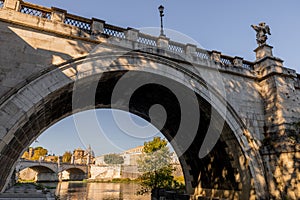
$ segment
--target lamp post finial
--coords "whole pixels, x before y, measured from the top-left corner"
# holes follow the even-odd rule
[[[163,26],[163,22],[164,10],[164,6],[160,5],[158,8],[160,15],[161,23],[160,36],[165,36]]]

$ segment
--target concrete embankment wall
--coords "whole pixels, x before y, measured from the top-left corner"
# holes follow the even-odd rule
[[[91,175],[90,179],[101,180],[109,180],[119,178],[125,178],[134,179],[138,178],[141,174],[138,170],[138,167],[135,165],[103,165],[99,166],[95,165],[91,165],[90,169],[90,173]],[[178,177],[183,176],[183,174],[182,169],[180,165],[174,165],[175,170],[173,176]]]
[[[105,165],[101,166],[91,165],[90,168],[90,172],[91,176],[90,179],[108,180],[111,179],[117,178],[121,178],[121,165]]]

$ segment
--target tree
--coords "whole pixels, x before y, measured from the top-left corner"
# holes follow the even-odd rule
[[[46,154],[47,156],[48,150],[43,148],[44,147],[37,147],[35,148],[34,149],[34,153],[31,159],[32,160],[38,160],[41,158],[39,157],[44,157]]]
[[[167,141],[163,139],[162,139],[159,137],[154,137],[152,141],[146,142],[144,144],[143,152],[146,153],[152,153],[162,149],[163,147],[164,149],[167,145]],[[168,153],[171,154],[167,157],[171,157],[169,156],[172,154]]]
[[[22,156],[21,158],[27,159],[28,161],[29,157],[29,152],[27,151],[25,151]]]
[[[108,154],[104,156],[104,162],[107,164],[123,164],[124,162],[124,158],[121,156],[117,154]]]
[[[66,151],[63,155],[62,158],[62,162],[66,163],[70,163],[71,162],[72,154],[70,151]]]
[[[159,137],[155,137],[152,141],[146,142],[144,144],[143,154],[138,161],[138,167],[139,171],[143,173],[140,177],[141,183],[141,188],[138,192],[138,194],[142,194],[146,193],[151,192],[155,189],[161,188],[170,189],[174,189],[181,185],[177,182],[172,175],[174,170],[171,164],[171,154],[169,149],[167,146],[167,141]]]
[[[23,154],[21,158],[29,160],[31,160],[33,156],[34,150],[34,148],[33,147],[29,147]]]

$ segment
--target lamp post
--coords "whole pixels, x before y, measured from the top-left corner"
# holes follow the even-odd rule
[[[163,20],[164,12],[164,8],[161,4],[158,8],[159,12],[160,12],[161,24],[160,36],[165,36],[163,28]]]

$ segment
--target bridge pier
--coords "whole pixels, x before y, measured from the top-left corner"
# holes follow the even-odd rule
[[[38,173],[36,178],[36,182],[55,182],[59,181],[58,178],[57,174],[55,173]]]
[[[283,68],[283,61],[280,59],[273,56],[272,47],[268,45],[262,45],[255,50],[256,54],[256,61],[255,70],[258,75],[259,84],[262,87],[261,94],[264,100],[265,120],[264,133],[264,137],[260,151],[262,155],[264,166],[265,166],[266,176],[269,191],[271,199],[295,199],[299,198],[300,192],[300,178],[299,174],[300,149],[299,138],[300,126],[299,128],[300,116],[296,113],[299,106],[299,101],[296,90],[298,86],[296,81],[297,75],[294,70]]]
[[[62,172],[58,172],[58,181],[61,182],[63,181],[63,176]]]
[[[61,172],[58,173],[61,173],[61,177],[59,181],[81,181],[87,178],[87,174],[85,173],[73,173],[69,171],[65,171]]]

